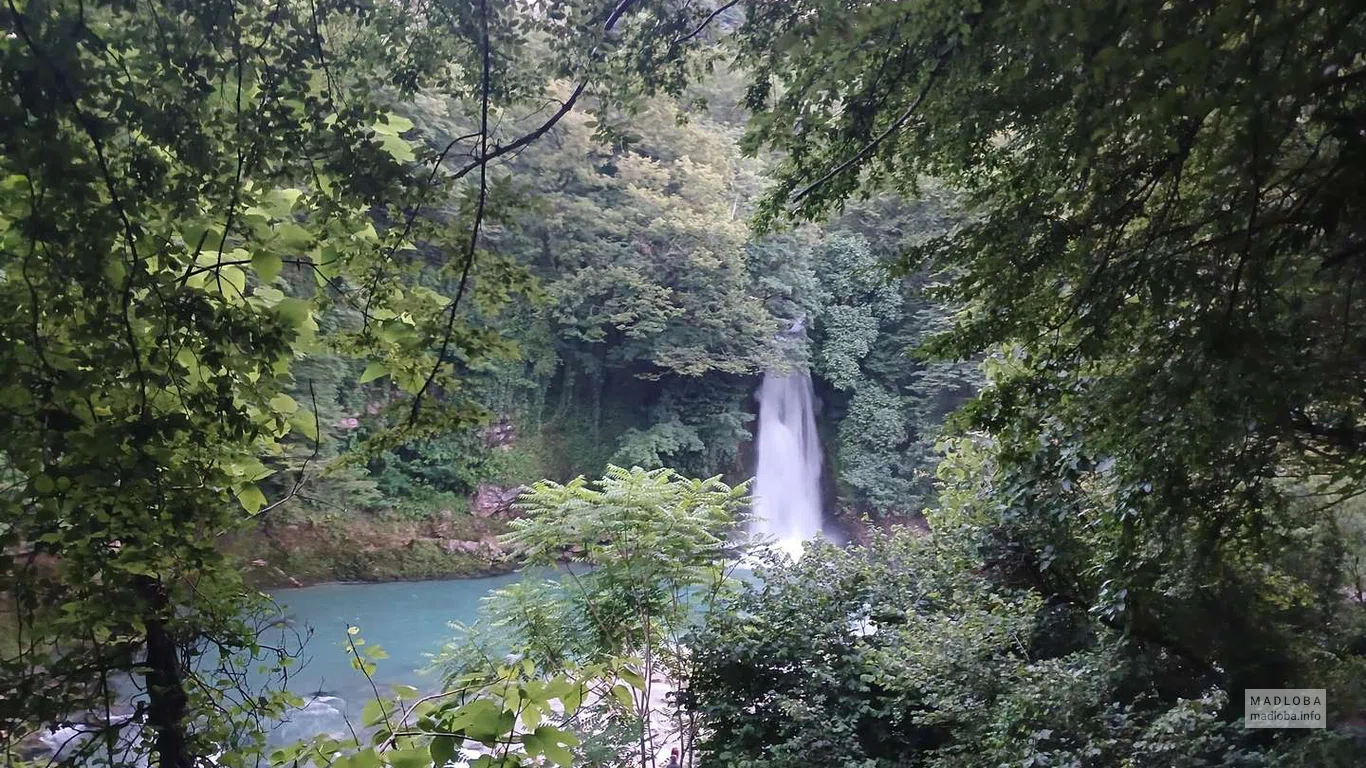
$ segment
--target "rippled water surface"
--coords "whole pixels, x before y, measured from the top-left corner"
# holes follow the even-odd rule
[[[473,621],[481,599],[494,589],[521,580],[519,573],[487,578],[374,584],[333,584],[277,591],[274,595],[291,630],[313,630],[300,660],[290,674],[289,689],[307,700],[305,709],[294,713],[272,733],[272,741],[283,744],[324,731],[342,735],[346,732],[345,713],[356,723],[364,703],[374,697],[366,677],[352,667],[347,642],[347,626],[356,626],[367,645],[380,645],[389,656],[378,663],[375,681],[386,694],[391,684],[409,684],[423,690],[434,689],[440,682],[425,671],[433,655],[453,634],[448,623]]]

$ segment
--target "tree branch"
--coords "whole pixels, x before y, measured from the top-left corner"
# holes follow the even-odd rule
[[[572,110],[588,85],[588,77],[579,82],[560,108],[538,127],[506,145],[496,145],[490,150],[488,143],[489,136],[488,115],[490,106],[491,46],[488,24],[487,0],[480,0],[482,49],[480,149],[477,159],[453,174],[450,181],[458,181],[476,169],[479,171],[479,190],[472,229],[460,280],[456,294],[451,303],[440,349],[432,369],[415,395],[408,421],[409,428],[416,424],[422,401],[438,374],[448,352],[459,308],[475,258],[478,239],[487,201],[487,168],[490,161],[525,147],[544,135]],[[610,32],[636,0],[621,0],[605,21],[604,32]],[[433,169],[434,175],[450,148],[449,144]],[[599,51],[596,45],[590,53],[590,58]],[[410,226],[414,217],[410,216],[405,230]]]
[[[799,202],[812,192],[865,159],[889,137],[905,125],[927,97],[942,68],[953,48],[950,46],[938,55],[934,66],[930,71],[918,95],[888,127],[866,144],[852,156],[835,166],[820,177],[797,192],[792,197],[792,203]]]
[[[490,99],[491,62],[491,49],[488,25],[487,0],[480,0],[482,55],[479,172],[479,186],[474,218],[457,291],[451,303],[441,346],[432,368],[421,387],[415,395],[408,422],[410,427],[416,423],[420,410],[422,399],[435,379],[444,363],[452,336],[459,305],[465,292],[476,254],[479,234],[485,211],[487,195],[488,130]]]
[[[739,4],[740,0],[730,0],[714,10],[700,23],[689,33],[672,41],[671,45],[676,46],[693,39],[703,32],[718,16],[733,7]]]

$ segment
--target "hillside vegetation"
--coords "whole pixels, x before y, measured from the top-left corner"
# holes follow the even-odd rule
[[[1086,0],[1062,4],[981,0],[547,0],[5,0],[0,18],[0,468],[1,742],[16,765],[57,725],[80,732],[58,759],[76,765],[409,767],[668,764],[731,768],[1355,766],[1366,762],[1366,517],[1366,330],[1359,282],[1366,260],[1366,5],[1302,0]],[[298,646],[273,640],[291,628],[260,588],[325,580],[431,578],[498,572],[522,564],[561,571],[498,591],[440,656],[441,690],[381,689],[374,676],[385,655],[351,627],[343,641],[375,698],[349,730],[271,751],[264,733],[306,703],[287,689]],[[768,371],[812,374],[833,542],[811,542],[796,561],[747,536],[758,383]],[[1311,689],[1322,711],[1310,728],[1248,727],[1248,689]]]

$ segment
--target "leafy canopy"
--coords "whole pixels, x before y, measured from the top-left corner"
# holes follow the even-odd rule
[[[1113,512],[1146,527],[1168,516],[1202,518],[1210,536],[1256,520],[1256,510],[1278,496],[1272,476],[1288,473],[1360,479],[1362,426],[1360,292],[1352,289],[1363,262],[1362,42],[1366,39],[1366,13],[1353,4],[1216,2],[1089,2],[1045,9],[1026,2],[841,3],[818,1],[756,6],[734,39],[741,60],[752,67],[750,143],[785,153],[763,217],[813,217],[829,212],[857,193],[879,189],[914,190],[927,175],[963,190],[972,216],[953,232],[909,249],[905,264],[952,270],[942,292],[964,308],[933,348],[960,357],[1003,348],[1014,363],[972,412],[974,422],[1007,435],[1018,462],[1028,462],[1038,440],[1085,438],[1087,455],[1113,457],[1126,485]]]
[[[641,49],[641,39],[681,34],[701,11],[668,3],[586,0],[535,13],[510,3],[237,2],[9,0],[1,10],[0,75],[7,95],[0,112],[0,412],[6,439],[0,454],[0,542],[5,546],[0,592],[16,603],[22,642],[0,665],[5,733],[15,738],[80,711],[111,709],[111,678],[131,673],[146,692],[145,715],[81,745],[76,760],[101,747],[111,763],[128,748],[172,768],[227,749],[225,761],[249,760],[260,721],[280,705],[246,689],[238,662],[287,652],[260,646],[249,620],[260,601],[220,555],[220,537],[293,496],[321,456],[321,412],[308,376],[318,358],[364,360],[364,381],[387,380],[401,392],[376,419],[374,446],[385,447],[409,435],[468,428],[484,416],[463,390],[466,375],[515,350],[487,320],[528,287],[525,273],[489,257],[479,235],[507,202],[493,190],[488,166],[538,139],[586,93],[673,87],[682,75],[676,50]],[[438,150],[427,149],[392,106],[421,88],[460,103],[478,129]],[[497,110],[540,100],[561,79],[575,83],[549,124],[501,126]],[[608,77],[640,59],[654,61],[650,80]],[[290,477],[267,496],[270,475]],[[548,43],[529,69],[527,50]],[[435,200],[457,201],[438,215]],[[476,261],[489,267],[470,281]]]

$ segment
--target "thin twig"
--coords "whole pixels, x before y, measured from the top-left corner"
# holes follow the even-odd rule
[[[699,24],[689,33],[672,41],[672,45],[677,46],[694,38],[703,32],[711,23],[718,16],[738,4],[741,0],[731,0],[714,10]]]
[[[848,158],[796,193],[792,197],[792,203],[799,202],[813,191],[849,169],[863,160],[888,138],[908,122],[927,97],[943,66],[953,49],[950,47],[938,55],[934,67],[930,70],[920,91],[916,97],[890,125],[852,156]]]
[[[479,168],[478,194],[473,222],[457,291],[451,303],[441,346],[431,370],[418,391],[415,395],[409,418],[409,427],[416,423],[423,398],[435,379],[445,361],[458,312],[476,256],[479,235],[484,216],[487,198],[488,131],[489,121],[491,66],[491,47],[488,23],[487,0],[480,0],[482,56]]]
[[[349,649],[355,659],[357,668],[361,671],[372,689],[377,704],[384,719],[386,730],[392,732],[393,728],[388,711],[384,704],[384,697],[380,694],[378,687],[360,655],[354,641],[354,637],[350,631],[351,627],[348,627],[347,641]]]

